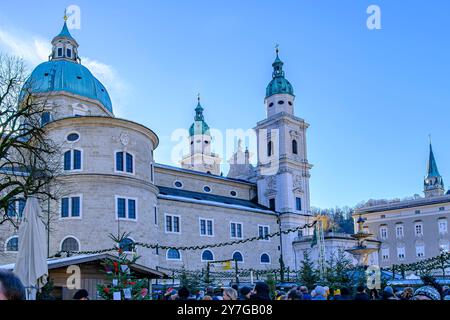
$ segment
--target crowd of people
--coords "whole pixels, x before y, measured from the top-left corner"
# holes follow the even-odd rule
[[[181,287],[177,290],[173,288],[169,288],[160,298],[168,300],[219,300],[230,301],[237,300],[246,301],[293,300],[354,300],[358,301],[379,300],[450,300],[450,288],[447,286],[440,287],[437,283],[425,285],[416,289],[409,287],[398,290],[394,290],[393,286],[387,286],[381,291],[374,289],[368,290],[363,286],[358,286],[354,295],[348,287],[337,288],[333,290],[325,286],[318,285],[311,291],[305,286],[298,286],[294,285],[287,290],[276,290],[272,293],[269,286],[266,282],[257,282],[253,287],[233,285],[232,287],[217,288],[211,287],[192,293],[185,287]],[[0,300],[25,300],[25,289],[20,280],[12,272],[0,270]],[[75,300],[89,300],[88,292],[83,289],[76,292],[73,298]]]
[[[437,288],[430,285],[426,285],[414,290],[411,286],[395,291],[392,286],[387,286],[382,290],[373,289],[368,291],[365,286],[358,286],[353,295],[349,288],[344,287],[332,290],[325,286],[318,285],[311,291],[305,286],[293,286],[288,290],[276,290],[272,295],[268,285],[263,282],[259,282],[252,288],[246,286],[238,287],[236,284],[231,287],[217,288],[210,287],[192,294],[186,287],[182,287],[177,290],[173,288],[169,288],[165,293],[163,299],[170,300],[244,300],[252,301],[265,300],[324,300],[352,300],[359,301],[382,300],[450,300],[450,290],[448,286],[440,287]]]

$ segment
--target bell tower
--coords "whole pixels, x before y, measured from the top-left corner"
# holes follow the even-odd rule
[[[283,69],[284,64],[279,57],[279,51],[277,47],[275,60],[272,65],[273,69],[272,78],[266,89],[265,103],[267,118],[257,123],[255,130],[257,134],[258,156],[257,176],[258,196],[259,203],[268,207],[278,213],[282,230],[293,228],[311,221],[309,180],[311,166],[307,159],[306,131],[309,126],[303,119],[294,115],[294,105],[295,97],[293,87],[285,77]],[[293,242],[297,236],[294,232],[282,236],[282,242],[283,258],[286,266],[295,267]]]
[[[212,138],[209,127],[205,121],[203,113],[204,110],[200,102],[200,95],[198,95],[198,102],[195,111],[194,123],[190,126],[189,133],[190,153],[181,160],[181,164],[182,168],[188,169],[211,174],[218,175],[220,174],[220,168],[221,158],[216,154],[211,151],[211,146]]]

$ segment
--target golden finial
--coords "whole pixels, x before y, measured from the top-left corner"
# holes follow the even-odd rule
[[[67,11],[67,9],[65,9],[64,12],[64,17],[63,18],[65,22],[68,20]]]

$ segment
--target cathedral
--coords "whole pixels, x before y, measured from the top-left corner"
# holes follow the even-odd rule
[[[279,268],[281,255],[285,266],[296,269],[302,256],[295,254],[295,243],[298,238],[311,235],[313,230],[307,229],[272,237],[266,235],[311,223],[309,182],[312,165],[308,162],[306,133],[309,125],[304,119],[295,115],[295,98],[293,86],[286,78],[284,66],[277,49],[272,76],[267,86],[264,102],[267,117],[256,123],[254,128],[257,138],[258,159],[256,167],[249,163],[249,150],[244,150],[240,144],[230,160],[230,170],[226,176],[220,173],[221,158],[211,151],[212,138],[199,97],[194,119],[189,129],[189,153],[180,159],[180,168],[154,162],[154,152],[158,151],[159,138],[152,129],[132,121],[115,117],[112,103],[107,90],[82,63],[78,51],[79,45],[64,22],[61,32],[53,38],[49,60],[38,65],[29,76],[24,88],[38,98],[47,101],[41,120],[47,136],[59,146],[62,170],[57,180],[58,201],[48,200],[41,204],[48,207],[55,218],[49,234],[48,256],[52,257],[62,252],[93,251],[109,248],[113,245],[109,234],[130,234],[122,243],[124,249],[136,251],[141,258],[140,263],[151,268],[160,267],[199,270],[211,261],[231,259],[236,260],[241,268],[262,270]],[[7,224],[0,226],[0,246],[4,249],[0,256],[0,263],[14,263],[18,249],[17,230]],[[213,244],[245,239],[260,236],[256,241],[204,250],[153,249],[132,245],[137,242],[172,247]],[[17,198],[11,205],[8,214],[20,217],[24,199]]]

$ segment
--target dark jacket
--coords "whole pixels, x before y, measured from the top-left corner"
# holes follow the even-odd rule
[[[355,299],[353,300],[364,301],[370,300],[369,296],[364,292],[360,293],[358,293],[355,295]]]

